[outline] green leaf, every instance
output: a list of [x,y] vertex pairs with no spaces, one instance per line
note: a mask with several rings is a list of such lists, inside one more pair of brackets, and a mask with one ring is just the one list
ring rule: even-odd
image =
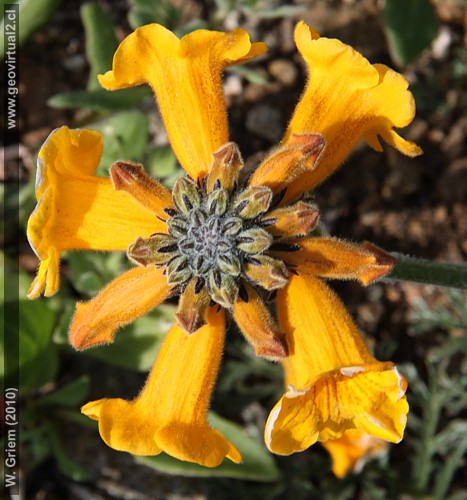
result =
[[[7,302],[14,301],[18,299],[24,299],[31,284],[32,280],[28,274],[18,267],[17,263],[13,262],[11,258],[7,256],[4,252],[0,251],[0,264],[4,272],[0,274],[0,302],[6,301]],[[8,286],[13,288],[13,290],[5,290],[5,277],[8,276],[7,281]]]
[[99,89],[100,85],[97,79],[97,75],[104,73],[112,67],[113,56],[118,46],[118,40],[115,34],[113,22],[104,10],[97,4],[92,2],[83,5],[81,9],[81,16],[85,31],[86,37],[86,53],[87,59],[90,65],[90,73],[88,83],[88,90]]
[[[17,41],[19,47],[39,28],[48,21],[55,11],[61,0],[18,0],[10,2],[12,4],[19,4],[18,15],[16,18]],[[12,19],[9,19],[7,14],[1,21],[1,33],[6,34],[10,31],[5,29],[5,25],[12,25]],[[5,38],[2,34],[0,38],[0,50],[1,58],[4,59],[5,45],[4,46]]]
[[67,297],[59,297],[59,294],[65,294],[64,287],[64,281],[61,286],[61,289],[56,296],[49,300],[52,309],[54,305],[54,299],[58,299],[56,303],[60,305],[58,312],[58,317],[52,337],[52,340],[55,345],[64,346],[68,346],[68,333],[76,305],[76,299],[70,298],[70,292],[66,293]]
[[137,110],[132,111],[123,111],[115,114],[99,122],[89,125],[89,128],[99,131],[105,135],[104,150],[100,164],[97,171],[97,175],[108,176],[108,170],[113,163],[119,160],[130,160],[138,162],[143,162],[144,154],[148,141],[148,120],[145,114]]
[[264,482],[280,480],[280,473],[271,454],[267,450],[263,443],[247,436],[241,427],[210,412],[209,419],[211,425],[223,433],[241,452],[243,460],[241,464],[235,464],[226,458],[217,468],[206,468],[193,463],[178,460],[165,454],[152,457],[137,457],[138,461],[159,471],[176,475],[198,477],[225,477]]
[[20,301],[19,306],[20,310],[19,339],[20,354],[19,358],[20,376],[20,386],[23,388],[35,388],[40,387],[54,378],[58,369],[58,358],[56,348],[51,342],[51,338],[56,319],[56,313],[49,308],[45,302],[36,301],[32,302]]
[[48,100],[48,105],[55,108],[64,109],[88,109],[96,111],[116,111],[134,108],[145,98],[152,95],[151,90],[147,87],[134,88],[118,90],[111,92],[101,89],[63,93],[55,95]]
[[167,305],[161,305],[154,311],[148,315],[139,319],[131,324],[118,331],[115,340],[112,344],[100,346],[84,351],[85,354],[101,360],[111,365],[122,367],[128,369],[144,372],[148,371],[153,365],[162,342],[167,332],[172,325],[174,316],[176,310],[175,306]]
[[[446,288],[441,293],[440,299],[434,304],[429,304],[421,297],[416,299],[410,316],[411,328],[415,333],[431,331],[438,328],[449,329],[454,328],[467,329],[467,292],[463,290],[451,289]],[[455,349],[462,348],[462,343],[467,341],[467,337],[460,337],[461,346],[456,346],[452,343],[442,346],[436,361],[443,358],[448,353],[443,351],[446,349]]]
[[[19,336],[19,357],[18,361],[20,388],[26,391],[40,387],[54,378],[58,368],[58,360],[55,346],[50,342],[56,319],[56,313],[49,308],[45,302],[37,301],[19,301],[19,332],[14,330],[18,327],[16,319],[5,313],[5,305],[0,306],[5,319],[5,336]],[[2,358],[5,354],[5,344],[1,344]],[[7,363],[8,376],[12,374],[9,367]]]
[[128,16],[128,20],[131,27],[135,29],[146,24],[157,23],[161,24],[172,31],[175,29],[180,20],[184,8],[173,5],[172,2],[165,0],[130,0],[129,2],[131,6]]
[[237,66],[228,68],[228,72],[239,75],[245,78],[248,82],[260,85],[269,86],[270,84],[269,80],[261,74],[256,70],[245,65],[241,65]]
[[157,147],[149,151],[145,164],[145,168],[150,175],[159,179],[169,177],[182,172],[178,170],[178,163],[174,153],[170,146]]
[[63,440],[59,437],[58,431],[53,427],[49,427],[49,435],[52,451],[57,461],[58,467],[62,473],[76,481],[84,481],[89,479],[89,473],[73,461],[66,452],[62,444]]
[[84,295],[88,297],[95,296],[104,286],[128,269],[127,260],[122,252],[107,253],[97,252],[74,252],[68,254],[68,259],[71,276],[71,280],[75,288]]
[[28,220],[36,205],[37,201],[35,195],[35,175],[31,175],[29,179],[27,184],[21,185],[19,189],[19,196],[17,201],[19,202],[18,211],[18,217],[19,223],[22,228],[26,229]]
[[0,196],[2,204],[2,231],[0,231],[0,242],[2,247],[13,244],[16,244],[17,238],[17,220],[16,216],[12,217],[8,217],[8,214],[16,214],[18,210],[18,197],[16,185],[9,183],[0,183]]
[[459,435],[455,443],[450,448],[449,453],[443,460],[443,466],[438,469],[436,475],[436,479],[433,492],[434,494],[433,498],[438,499],[446,498],[446,494],[449,489],[454,476],[465,464],[465,454],[467,450],[467,436],[465,432],[465,424],[464,426],[463,433]]
[[82,404],[88,394],[90,386],[90,377],[85,375],[60,388],[59,389],[44,396],[39,400],[38,405],[43,406],[43,405],[50,406],[52,405],[68,407],[75,407]]
[[406,65],[414,61],[421,53],[424,49],[428,47],[436,35],[438,28],[438,22],[435,8],[430,0],[386,0],[384,11],[384,17],[385,29],[391,55],[394,61],[398,64],[402,66]]
[[54,415],[59,419],[96,431],[98,430],[98,424],[97,422],[82,414],[75,408],[66,408],[60,407],[58,408],[54,408]]
[[27,446],[28,454],[28,470],[33,470],[41,464],[51,453],[51,444],[48,436],[49,424],[40,425],[35,419],[29,423],[30,427],[23,425],[23,429],[19,436],[19,440]]

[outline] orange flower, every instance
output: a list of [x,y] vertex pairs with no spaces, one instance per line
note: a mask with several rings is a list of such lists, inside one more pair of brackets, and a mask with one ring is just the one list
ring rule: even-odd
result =
[[[398,136],[393,128],[407,126],[414,117],[414,103],[404,78],[386,67],[371,64],[359,54],[339,41],[322,38],[301,22],[295,30],[296,44],[310,67],[310,79],[282,142],[258,167],[246,183],[241,180],[242,158],[235,144],[228,142],[227,116],[222,96],[222,71],[226,66],[246,61],[264,52],[264,43],[251,43],[245,30],[223,33],[200,30],[179,39],[159,24],[141,27],[123,41],[115,55],[112,69],[99,79],[108,91],[148,83],[153,88],[174,151],[188,176],[178,180],[171,192],[144,172],[143,166],[122,160],[111,167],[109,180],[94,176],[102,150],[101,135],[87,130],[72,131],[65,127],[53,132],[38,154],[37,206],[28,223],[28,238],[42,262],[28,297],[57,292],[60,251],[81,249],[124,250],[137,266],[112,282],[93,300],[78,304],[68,336],[77,350],[112,341],[116,329],[147,313],[170,296],[180,295],[176,324],[168,334],[144,389],[135,400],[102,399],[83,406],[83,413],[98,421],[101,437],[114,449],[150,456],[164,451],[180,459],[214,468],[226,457],[237,463],[242,459],[237,449],[207,423],[207,412],[222,353],[225,333],[225,311],[231,314],[258,356],[283,362],[288,390],[272,411],[264,431],[268,449],[281,455],[303,450],[315,442],[339,438],[348,429],[356,428],[383,439],[396,442],[402,439],[408,408],[405,396],[406,382],[391,362],[379,362],[370,355],[342,303],[321,279],[356,279],[366,285],[391,271],[395,261],[390,255],[368,243],[359,245],[314,234],[320,211],[304,194],[325,179],[345,158],[361,138],[379,151],[378,134],[406,155],[420,154],[419,148]],[[277,291],[278,323],[263,301],[266,292]]]
[[338,439],[324,442],[323,445],[330,454],[332,459],[332,468],[333,472],[337,477],[342,478],[352,471],[357,473],[360,472],[368,460],[384,455],[387,451],[388,443],[382,439],[374,437],[359,429],[349,429]]

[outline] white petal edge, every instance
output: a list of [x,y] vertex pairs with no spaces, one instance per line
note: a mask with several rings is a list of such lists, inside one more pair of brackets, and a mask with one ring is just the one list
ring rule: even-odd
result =
[[280,413],[282,406],[281,401],[276,406],[271,412],[267,420],[265,427],[265,443],[268,449],[268,450],[272,452],[270,446],[272,439],[272,431],[273,433],[275,423]]

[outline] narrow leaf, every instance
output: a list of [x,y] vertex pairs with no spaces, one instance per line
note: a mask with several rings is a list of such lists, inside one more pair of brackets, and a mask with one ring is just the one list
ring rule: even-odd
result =
[[63,93],[55,95],[48,100],[48,105],[55,108],[64,109],[78,109],[82,108],[97,111],[118,111],[133,108],[141,102],[145,98],[152,94],[149,88],[143,87],[138,88],[124,89],[111,92],[101,89]]
[[[15,4],[19,4],[18,15],[16,19],[17,39],[18,46],[20,46],[38,29],[49,20],[60,3],[60,0],[16,0],[8,3]],[[7,35],[10,31],[5,29],[5,25],[11,25],[12,21],[8,14],[1,20],[1,33]],[[0,57],[3,59],[5,55],[5,36],[0,36]]]
[[[1,305],[1,313],[5,318],[5,336],[19,336],[19,358],[18,362],[19,372],[20,388],[26,391],[40,387],[54,378],[58,368],[58,360],[55,346],[50,342],[56,319],[56,313],[49,308],[44,302],[19,301],[19,332],[14,330],[17,326],[17,321],[5,314],[4,305]],[[0,348],[4,357],[4,346],[2,341]]]
[[60,388],[42,397],[37,404],[42,405],[53,405],[69,407],[75,407],[83,403],[89,391],[90,385],[90,378],[87,376],[83,376]]
[[403,66],[413,62],[432,41],[437,33],[438,25],[435,8],[430,0],[386,0],[384,12],[384,17],[385,29],[391,55],[394,61],[399,65]]
[[111,69],[113,56],[118,46],[118,40],[115,34],[113,22],[105,11],[97,3],[90,2],[83,5],[81,9],[81,15],[86,35],[86,53],[87,59],[90,65],[90,73],[88,83],[88,89],[91,90],[100,88],[97,75]]

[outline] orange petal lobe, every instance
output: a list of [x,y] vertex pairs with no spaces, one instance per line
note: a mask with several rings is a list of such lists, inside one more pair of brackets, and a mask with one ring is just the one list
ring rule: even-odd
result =
[[112,70],[98,77],[102,86],[109,90],[125,88],[146,83],[153,88],[172,147],[183,167],[192,178],[204,176],[210,166],[212,153],[228,141],[228,126],[222,86],[222,73],[225,67],[244,62],[264,52],[266,48],[263,43],[251,43],[246,31],[239,29],[226,33],[204,30],[196,30],[179,39],[162,25],[150,24],[139,28],[131,34],[121,43],[114,56]]
[[296,108],[283,142],[288,145],[295,133],[321,133],[326,141],[326,147],[321,157],[317,168],[304,174],[290,184],[287,194],[287,199],[294,199],[304,192],[312,189],[320,183],[338,167],[352,151],[360,140],[364,139],[375,149],[381,150],[378,135],[405,155],[414,156],[421,154],[421,149],[411,142],[403,139],[395,132],[394,128],[403,128],[410,124],[415,115],[415,104],[413,96],[408,90],[408,82],[403,76],[382,65],[372,65],[360,54],[352,48],[335,39],[321,38],[317,33],[301,21],[295,29],[295,42],[309,69],[309,79],[304,93]]
[[148,313],[168,297],[171,292],[162,269],[154,266],[132,268],[109,284],[94,298],[86,303],[77,303],[76,310],[69,332],[69,340],[71,345],[79,350],[85,349],[95,345],[112,342],[116,330],[121,327]]
[[287,347],[284,339],[284,335],[275,323],[264,303],[252,287],[244,283],[245,289],[249,299],[245,302],[242,298],[238,298],[234,305],[233,312],[235,321],[247,340],[253,347],[257,356],[276,361],[284,358],[287,354]]
[[314,237],[295,241],[300,248],[298,252],[274,252],[275,255],[294,267],[299,274],[306,275],[313,275],[325,278],[338,279],[358,279],[362,284],[367,285],[388,274],[393,268],[396,262],[395,258],[370,243],[356,244],[333,238]]
[[373,436],[392,442],[401,441],[404,431],[408,406],[405,396],[406,382],[391,362],[378,362],[368,351],[355,325],[337,296],[320,280],[313,277],[291,276],[289,284],[278,292],[278,308],[280,325],[285,331],[290,354],[283,362],[288,390],[272,410],[265,427],[265,442],[272,452],[285,455],[304,450],[316,442],[339,438],[349,428],[359,428]]
[[206,313],[206,324],[190,336],[176,324],[167,335],[143,391],[132,402],[119,399],[105,399],[89,403],[82,408],[83,413],[93,419],[98,420],[100,435],[107,445],[115,449],[139,455],[154,455],[163,451],[176,458],[209,467],[217,467],[226,457],[238,464],[241,460],[241,456],[237,449],[219,432],[209,426],[207,419],[207,412],[214,384],[218,371],[223,349],[225,333],[225,319],[223,313],[216,313],[213,307]]
[[31,246],[41,262],[38,274],[28,294],[28,298],[38,298],[44,289],[47,296],[53,295],[58,289],[60,253],[66,250],[124,250],[139,236],[147,236],[166,227],[152,213],[123,191],[115,191],[109,179],[98,177],[94,174],[100,162],[104,142],[100,133],[90,130],[71,130],[67,127],[61,127],[50,134],[38,154],[36,181],[36,196],[38,204],[28,220],[27,235]]
[[323,447],[328,451],[332,459],[332,471],[338,478],[342,478],[352,471],[356,473],[360,472],[368,460],[386,454],[388,447],[388,443],[382,439],[371,436],[361,429],[349,429],[339,438],[335,440],[329,440],[322,443]]

